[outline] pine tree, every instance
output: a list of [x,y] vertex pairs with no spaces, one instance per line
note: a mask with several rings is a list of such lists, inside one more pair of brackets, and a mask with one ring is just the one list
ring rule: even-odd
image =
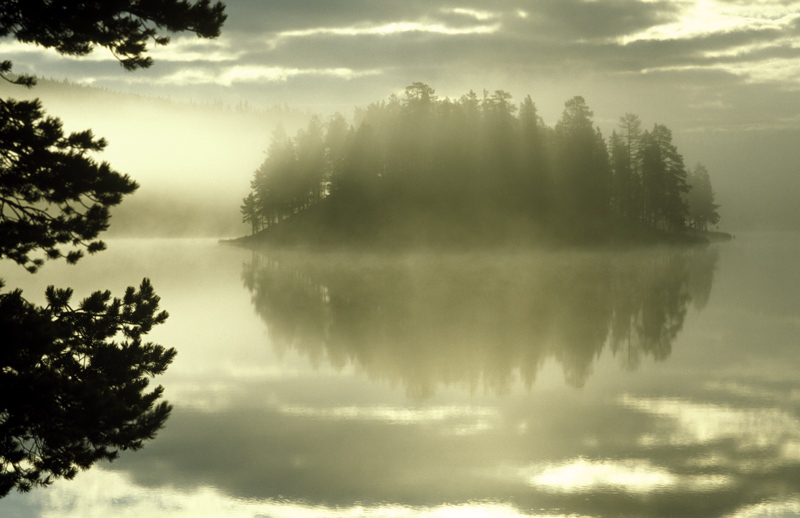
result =
[[[119,451],[140,449],[164,424],[172,408],[160,400],[163,388],[148,390],[149,378],[164,372],[175,355],[175,350],[142,341],[144,335],[167,318],[148,279],[143,280],[138,290],[129,287],[122,299],[112,298],[108,291],[97,291],[75,306],[71,306],[72,289],[46,289],[47,306],[41,308],[24,299],[20,290],[0,293],[0,498],[15,488],[23,491],[52,483],[57,477],[69,478],[100,460],[114,460]],[[0,103],[0,259],[9,259],[34,273],[48,259],[65,258],[70,264],[79,260],[84,252],[95,253],[106,248],[97,236],[109,226],[109,210],[138,187],[132,179],[93,157],[107,145],[88,131],[65,134],[59,119],[45,115],[39,102],[2,99]],[[147,44],[164,45],[170,40],[163,33],[190,31],[201,37],[216,37],[225,18],[223,4],[177,0],[87,2],[76,0],[29,0],[0,2],[0,35],[74,56],[85,56],[97,46],[110,50],[128,71],[151,65]],[[0,77],[10,82],[33,88],[36,78],[12,75],[12,63],[0,62]]]
[[690,189],[686,196],[690,224],[692,228],[704,231],[708,230],[708,225],[715,225],[720,221],[720,216],[717,210],[720,206],[715,203],[715,195],[713,191],[709,174],[705,166],[701,164],[697,164],[693,170],[689,173],[688,182]]
[[259,214],[256,198],[254,192],[250,192],[243,200],[243,202],[240,208],[243,223],[249,223],[251,227],[251,233],[254,234],[260,229],[261,223],[261,218]]

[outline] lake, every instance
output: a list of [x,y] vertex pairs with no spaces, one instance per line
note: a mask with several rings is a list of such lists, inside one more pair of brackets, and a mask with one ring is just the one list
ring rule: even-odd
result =
[[149,335],[152,340],[179,350],[174,364],[158,380],[175,408],[165,428],[144,449],[98,465],[70,480],[0,500],[0,516],[11,518],[172,517],[568,517],[779,517],[800,514],[800,234],[789,232],[739,234],[733,241],[703,248],[431,255],[259,254],[207,240],[111,240],[108,250],[72,266],[51,262],[33,276],[8,263],[0,271],[8,287],[22,287],[29,300],[41,303],[46,285],[72,286],[80,298],[101,287],[121,296],[125,287],[149,276],[171,317]]

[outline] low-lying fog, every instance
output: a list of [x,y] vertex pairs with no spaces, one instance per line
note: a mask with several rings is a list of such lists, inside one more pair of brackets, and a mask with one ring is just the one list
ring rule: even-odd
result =
[[[240,205],[249,188],[253,173],[265,159],[273,130],[281,124],[290,135],[307,125],[311,113],[284,106],[260,111],[247,105],[234,106],[190,104],[163,99],[156,99],[40,79],[39,85],[28,91],[16,86],[0,85],[0,93],[17,97],[41,97],[47,113],[62,119],[66,128],[75,131],[89,128],[108,141],[108,148],[96,158],[110,163],[116,170],[131,175],[140,185],[140,189],[112,211],[113,216],[107,236],[199,236],[232,237],[248,234],[248,227],[241,222]],[[800,147],[791,144],[800,140],[796,131],[760,132],[685,132],[672,127],[675,141],[689,168],[701,161],[710,171],[722,218],[721,229],[730,230],[800,227],[800,216],[794,202],[800,190],[800,175],[789,175],[800,161]],[[597,122],[607,139],[618,122],[598,115]],[[524,93],[512,98],[511,102],[520,102]],[[348,122],[353,123],[353,113],[345,113]],[[381,100],[365,99],[362,106]],[[544,120],[551,127],[556,122]],[[322,114],[323,122],[330,114]]]

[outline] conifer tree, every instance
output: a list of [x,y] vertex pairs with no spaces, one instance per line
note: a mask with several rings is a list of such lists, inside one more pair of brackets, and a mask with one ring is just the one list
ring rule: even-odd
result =
[[[171,407],[160,401],[163,388],[148,389],[149,377],[163,373],[175,355],[175,350],[142,341],[144,335],[167,318],[148,279],[143,280],[138,290],[129,287],[123,298],[112,298],[108,291],[98,291],[72,306],[72,289],[46,289],[47,306],[40,307],[27,301],[19,289],[0,293],[0,498],[15,488],[24,491],[49,484],[59,477],[70,479],[99,460],[113,460],[121,450],[137,450],[164,425]],[[88,131],[66,134],[59,119],[45,115],[39,102],[2,99],[0,103],[0,259],[12,260],[33,273],[48,259],[65,258],[70,264],[79,260],[84,252],[95,253],[106,248],[97,236],[109,226],[109,210],[138,187],[132,179],[93,157],[107,145]],[[151,66],[147,43],[168,44],[167,33],[190,31],[201,37],[216,37],[225,18],[223,5],[205,0],[122,0],[111,2],[88,2],[77,0],[29,0],[0,2],[0,35],[72,56],[85,56],[99,46],[111,51],[127,71]],[[35,77],[12,75],[12,62],[0,62],[0,78],[25,87],[35,87]]]
[[717,211],[719,205],[715,203],[715,195],[713,191],[709,174],[705,166],[701,164],[697,164],[694,169],[690,171],[688,179],[690,190],[686,195],[686,199],[688,206],[688,214],[691,227],[700,230],[704,231],[708,230],[708,225],[716,225],[719,221],[720,217]]
[[[324,127],[315,119],[293,139],[284,133],[274,135],[267,159],[255,173],[251,184],[258,207],[268,222],[281,220],[320,203],[323,191],[329,199],[322,210],[326,222],[335,221],[339,228],[323,234],[347,238],[354,216],[375,223],[373,231],[388,238],[395,232],[412,240],[474,240],[469,242],[502,242],[506,239],[527,239],[527,230],[533,234],[549,227],[553,234],[562,233],[566,239],[601,239],[623,220],[672,232],[682,232],[687,221],[686,169],[668,128],[657,124],[651,131],[642,132],[638,116],[626,113],[607,142],[594,124],[592,111],[580,95],[569,100],[555,128],[546,127],[529,95],[517,106],[510,103],[511,95],[503,90],[485,91],[482,100],[472,91],[455,100],[437,98],[434,89],[423,83],[412,83],[402,99],[396,96],[356,111],[356,124],[349,128],[339,113]],[[276,218],[278,200],[302,200]],[[621,217],[610,219],[611,210]]]
[[260,228],[261,219],[258,210],[255,194],[251,191],[243,200],[243,202],[240,208],[243,223],[250,224],[251,228],[251,233],[255,234]]

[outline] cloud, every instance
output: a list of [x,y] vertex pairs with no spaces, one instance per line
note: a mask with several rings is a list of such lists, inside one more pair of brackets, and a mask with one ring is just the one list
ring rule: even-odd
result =
[[[342,518],[349,517],[372,518],[407,518],[412,517],[433,518],[462,517],[467,516],[477,518],[537,518],[508,504],[495,502],[472,502],[423,506],[383,503],[368,505],[353,503],[343,506],[314,505],[299,501],[289,501],[283,498],[269,499],[242,499],[231,497],[215,487],[201,487],[186,491],[173,488],[164,488],[157,492],[134,485],[126,475],[96,468],[87,473],[83,473],[73,482],[57,485],[40,496],[42,516],[58,516],[64,518],[90,518],[112,516],[126,518],[145,516],[157,516],[167,518],[215,518],[221,516],[236,518],[248,518],[256,516],[267,516],[275,518]],[[552,518],[566,515],[547,515]]]
[[240,48],[231,38],[223,35],[219,38],[212,40],[189,37],[173,38],[168,45],[155,47],[150,53],[155,61],[168,61],[188,63],[197,62],[234,62],[244,54],[244,49]]
[[491,34],[497,32],[500,28],[499,24],[487,25],[477,25],[462,27],[451,26],[433,21],[422,20],[424,21],[400,21],[378,25],[355,26],[345,27],[320,27],[307,29],[283,31],[277,34],[277,36],[269,41],[269,45],[274,48],[284,40],[292,38],[303,38],[319,36],[389,36],[407,33],[427,33],[446,36],[478,34]]
[[[800,442],[800,420],[783,410],[768,408],[742,409],[708,403],[698,403],[677,399],[661,398],[653,399],[624,396],[619,399],[624,406],[674,421],[676,425],[674,432],[668,436],[658,438],[648,437],[641,438],[648,444],[653,444],[666,442],[673,445],[687,445],[706,444],[734,438],[742,449],[771,448],[785,443],[792,446]],[[796,456],[790,456],[787,460],[792,463],[798,460]],[[785,448],[789,452],[793,448]]]
[[[16,71],[142,94],[203,102],[248,103],[262,108],[283,103],[328,114],[383,100],[416,80],[430,84],[443,97],[456,98],[469,90],[504,89],[518,100],[530,93],[549,125],[559,118],[564,99],[582,94],[595,112],[598,124],[612,124],[621,113],[633,112],[668,125],[677,136],[684,131],[763,130],[800,127],[800,107],[793,98],[800,86],[800,0],[425,0],[271,1],[227,0],[228,19],[218,40],[209,41],[176,35],[169,46],[151,50],[156,63],[149,69],[127,74],[103,48],[79,60],[7,40],[0,42],[4,58],[14,61]],[[723,164],[731,178],[745,176],[744,163]],[[788,168],[780,174],[787,179],[796,171]]]
[[[345,67],[321,69],[313,69],[288,68],[277,66],[234,66],[225,68],[181,67],[171,74],[160,77],[155,81],[163,85],[214,84],[229,87],[239,83],[285,82],[299,76],[325,77],[350,80],[365,76],[382,74],[380,70],[355,70]],[[149,82],[153,79],[143,78],[141,82]]]
[[793,2],[782,5],[775,2],[747,2],[747,3],[716,1],[701,1],[675,2],[683,7],[671,23],[659,24],[642,31],[628,35],[621,39],[623,43],[641,40],[656,40],[689,39],[715,34],[724,34],[732,32],[767,30],[781,30],[791,25],[798,15],[798,2]]
[[[227,1],[228,20],[218,40],[176,37],[169,46],[151,50],[156,63],[142,81],[124,75],[115,81],[139,85],[151,81],[158,85],[239,85],[297,81],[304,77],[325,78],[318,86],[324,90],[331,81],[368,81],[373,85],[394,83],[394,90],[414,81],[449,76],[451,84],[468,77],[537,77],[545,74],[550,78],[574,79],[576,74],[663,73],[678,74],[687,70],[727,71],[742,83],[765,82],[786,87],[796,84],[798,76],[796,33],[800,17],[800,2],[749,2],[714,0],[609,0],[600,2],[584,0],[440,1],[371,2],[364,0],[345,2],[322,2],[318,0],[256,3],[239,0]],[[76,60],[67,57],[68,66],[56,64],[53,53],[40,57],[41,49],[5,42],[4,54],[31,64],[34,71],[45,75],[54,70],[73,70],[78,81],[90,77],[99,85],[121,71],[106,68],[113,57],[100,49],[81,62],[96,61],[93,72],[81,72]],[[384,98],[389,92],[377,92],[363,103]],[[382,74],[387,80],[376,83],[369,78]],[[461,90],[486,86],[462,83]]]
[[469,17],[479,21],[485,21],[495,19],[498,17],[497,13],[489,11],[465,8],[442,8],[441,11],[446,14],[451,14]]
[[721,475],[712,476],[688,475],[678,475],[644,460],[637,459],[615,460],[604,459],[596,460],[577,458],[558,464],[528,467],[522,470],[523,476],[531,486],[558,492],[586,492],[594,490],[605,490],[622,491],[635,494],[657,492],[679,488],[692,491],[718,489],[727,486],[730,482],[728,477]]

